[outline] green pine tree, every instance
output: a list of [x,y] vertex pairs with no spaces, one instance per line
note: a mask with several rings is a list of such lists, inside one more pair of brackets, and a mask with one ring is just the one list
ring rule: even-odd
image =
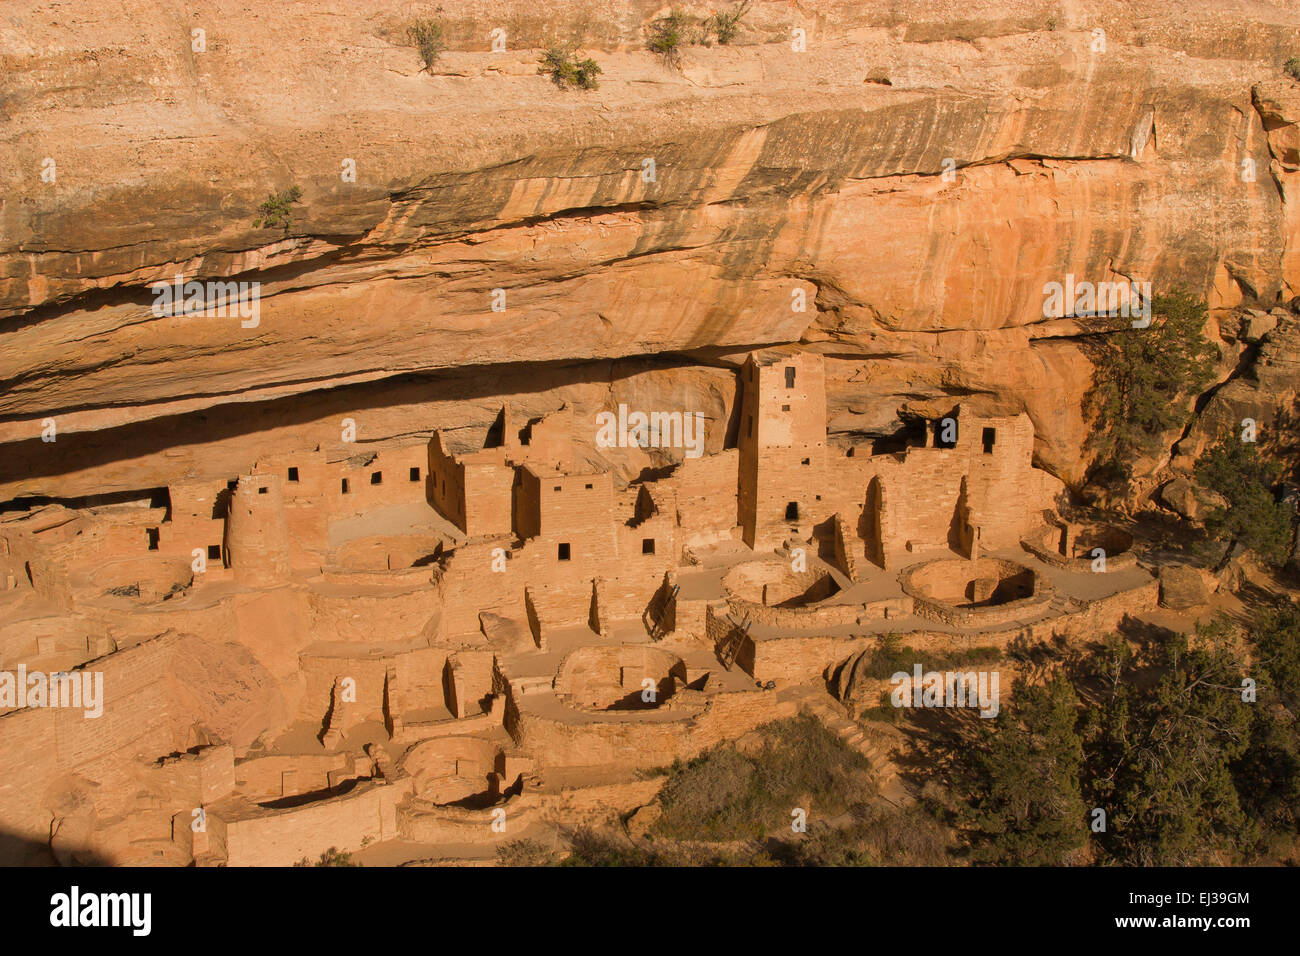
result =
[[1085,732],[1086,764],[1084,795],[1089,804],[1107,811],[1107,828],[1095,840],[1109,859],[1126,865],[1207,865],[1230,858],[1239,847],[1253,845],[1257,831],[1240,806],[1230,766],[1249,746],[1253,706],[1241,700],[1242,669],[1226,645],[1230,627],[1221,620],[1197,630],[1202,645],[1190,651],[1185,634],[1169,639],[1160,660],[1143,669],[1132,661],[1109,659],[1101,669],[1109,678],[1101,700],[1091,712]]
[[976,831],[971,858],[978,862],[1020,865],[1062,865],[1086,842],[1087,830],[1079,778],[1083,757],[1081,741],[1076,729],[1078,700],[1068,680],[1058,674],[1043,685],[1016,684],[1011,705],[1002,709],[991,728],[985,729],[985,748],[976,755],[971,821]]
[[1218,496],[1218,501],[1212,502],[1205,513],[1206,529],[1214,540],[1225,546],[1224,561],[1228,559],[1239,545],[1270,564],[1280,566],[1288,559],[1292,535],[1291,507],[1276,500],[1272,489],[1281,472],[1281,466],[1262,457],[1254,442],[1246,442],[1230,436],[1205,450],[1195,463],[1196,484],[1203,490]]
[[1153,298],[1151,326],[1134,329],[1131,324],[1100,337],[1093,344],[1094,383],[1085,400],[1085,410],[1095,424],[1087,445],[1095,454],[1091,477],[1105,482],[1121,482],[1130,478],[1135,460],[1158,452],[1168,435],[1183,426],[1190,418],[1189,400],[1213,381],[1217,350],[1203,335],[1207,317],[1206,304],[1184,291],[1178,290]]

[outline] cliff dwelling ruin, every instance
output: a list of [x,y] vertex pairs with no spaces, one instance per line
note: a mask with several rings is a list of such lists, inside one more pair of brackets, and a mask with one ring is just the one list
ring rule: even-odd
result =
[[1063,866],[1092,868],[1300,864],[1300,6],[1292,0],[724,0],[662,4],[630,0],[317,0],[268,4],[7,0],[0,40],[0,769],[0,864],[194,867],[363,866]]
[[[669,764],[800,710],[823,680],[885,632],[939,650],[1111,628],[1123,615],[1155,607],[1157,581],[1113,544],[1102,576],[1043,542],[1116,539],[1107,528],[1080,528],[1056,514],[1062,483],[1033,464],[1034,427],[1026,415],[981,417],[959,403],[944,420],[951,441],[937,443],[939,420],[915,431],[917,443],[877,454],[870,442],[828,443],[824,358],[814,351],[769,348],[749,354],[736,369],[735,441],[627,479],[597,456],[595,419],[567,406],[528,420],[505,404],[489,426],[357,446],[341,442],[265,455],[244,474],[169,484],[146,499],[43,503],[0,518],[7,617],[5,653],[32,671],[62,672],[91,667],[104,673],[106,719],[100,724],[58,708],[11,711],[0,724],[11,747],[47,734],[60,744],[39,759],[53,807],[10,789],[4,814],[43,834],[54,811],[53,849],[61,851],[66,830],[115,863],[288,864],[332,846],[492,843],[494,809],[521,829],[579,798],[598,801],[601,788],[636,792],[635,772]],[[128,782],[118,806],[74,797],[103,778]],[[146,811],[125,800],[139,791],[164,797]],[[192,831],[192,810],[202,809],[206,828]],[[127,727],[139,757],[121,751]]]

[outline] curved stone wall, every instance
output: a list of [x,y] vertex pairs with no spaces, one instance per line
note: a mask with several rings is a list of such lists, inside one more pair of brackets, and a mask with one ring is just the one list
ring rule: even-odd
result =
[[927,562],[908,569],[899,578],[904,592],[914,599],[914,612],[919,616],[956,627],[982,627],[1000,624],[1041,614],[1054,597],[1054,589],[1032,569],[1016,562],[993,558],[984,558],[979,560],[943,559]]

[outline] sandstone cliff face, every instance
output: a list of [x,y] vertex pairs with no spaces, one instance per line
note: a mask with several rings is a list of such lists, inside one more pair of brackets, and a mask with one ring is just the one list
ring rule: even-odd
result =
[[[318,444],[360,409],[369,438],[489,422],[504,394],[545,411],[584,395],[593,407],[621,390],[689,399],[726,421],[734,397],[724,375],[679,372],[692,363],[726,369],[744,347],[798,341],[827,353],[833,430],[890,434],[898,408],[939,414],[970,398],[1034,418],[1040,463],[1068,481],[1082,475],[1080,399],[1091,378],[1075,322],[1043,319],[1044,282],[1133,278],[1204,292],[1221,315],[1242,304],[1270,309],[1300,292],[1299,87],[1280,68],[1300,47],[1300,10],[1288,2],[1149,2],[1020,0],[756,3],[735,45],[690,48],[678,73],[644,50],[644,24],[668,8],[652,2],[442,3],[319,2],[245,6],[222,1],[61,7],[25,0],[8,4],[0,36],[5,136],[0,148],[0,439],[10,444],[0,494],[70,496],[156,487],[178,474],[230,474],[270,447]],[[261,282],[259,320],[154,315],[151,283],[187,278]],[[536,72],[537,47],[575,35],[604,68],[599,91],[563,92]],[[402,33],[417,15],[443,17],[450,47],[429,75]],[[303,191],[289,228],[254,228],[260,201],[295,185]],[[1240,355],[1226,344],[1222,377],[1241,376]],[[42,419],[56,419],[60,442],[41,443]],[[490,53],[490,31],[506,30],[508,52]],[[1290,376],[1260,400],[1267,406],[1294,384]],[[806,32],[806,52],[792,50],[793,30]]]

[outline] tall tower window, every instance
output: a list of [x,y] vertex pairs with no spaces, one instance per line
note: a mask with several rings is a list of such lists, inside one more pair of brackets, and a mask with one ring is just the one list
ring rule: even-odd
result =
[[788,366],[784,368],[785,378],[785,387],[788,389],[795,388],[796,370],[794,366]]

